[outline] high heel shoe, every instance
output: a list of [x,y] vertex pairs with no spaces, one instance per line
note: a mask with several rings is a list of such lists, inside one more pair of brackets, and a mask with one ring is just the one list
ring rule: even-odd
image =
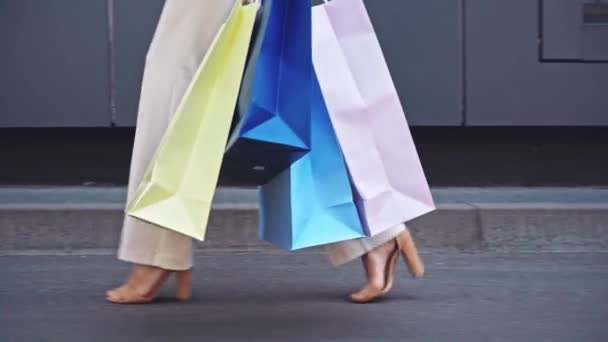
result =
[[174,274],[176,278],[176,299],[180,301],[187,301],[191,296],[191,270],[173,272],[163,270],[163,274],[150,286],[148,290],[142,291],[137,288],[132,284],[128,283],[119,288],[106,292],[106,298],[109,302],[117,304],[146,304],[155,300],[164,284],[171,274]]
[[[397,263],[400,251],[396,243],[394,248],[388,255],[384,268],[382,283],[375,284],[373,280],[369,278],[374,266],[368,256],[364,257],[364,266],[368,275],[368,283],[363,289],[350,295],[350,300],[355,303],[368,303],[378,299],[390,291],[393,287]],[[390,244],[393,241],[389,241]]]
[[389,266],[386,277],[387,279],[385,288],[383,290],[383,295],[389,292],[393,288],[397,263],[399,254],[401,254],[404,260],[409,272],[413,278],[421,278],[424,274],[424,264],[419,256],[414,242],[410,232],[407,229],[395,238],[397,246],[397,253],[394,254],[389,261]]
[[183,302],[189,300],[191,296],[192,278],[192,273],[189,269],[188,271],[181,271],[176,273],[176,299]]
[[[368,303],[378,299],[389,293],[392,289],[394,284],[397,264],[399,253],[402,256],[409,271],[413,278],[421,278],[424,274],[424,265],[418,254],[416,246],[410,233],[407,229],[393,239],[396,245],[394,250],[390,254],[384,269],[384,286],[382,287],[368,283],[364,289],[350,296],[351,301],[355,303]],[[369,268],[374,266],[365,263],[365,268],[369,273]]]
[[425,271],[423,263],[418,254],[416,246],[410,232],[406,229],[395,238],[396,242],[405,262],[409,272],[413,278],[419,278],[423,277]]

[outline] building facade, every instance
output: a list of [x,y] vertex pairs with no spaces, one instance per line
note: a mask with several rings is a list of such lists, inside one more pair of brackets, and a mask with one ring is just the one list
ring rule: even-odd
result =
[[[608,184],[598,172],[607,171],[608,83],[608,0],[367,0],[367,6],[378,34],[432,183],[439,185],[475,185],[494,184],[585,185]],[[128,163],[129,145],[136,119],[139,90],[146,51],[162,8],[164,0],[0,0],[0,146],[2,169],[0,183],[125,182]],[[35,176],[34,169],[50,164],[48,178]],[[575,172],[567,166],[575,163],[586,169]],[[447,177],[446,170],[451,167],[454,174]]]

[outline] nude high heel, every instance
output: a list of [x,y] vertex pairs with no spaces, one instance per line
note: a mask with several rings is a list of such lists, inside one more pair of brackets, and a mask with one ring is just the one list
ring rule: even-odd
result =
[[[370,283],[368,277],[368,284],[361,290],[350,295],[350,299],[352,302],[362,304],[371,302],[380,298],[389,292],[393,288],[397,263],[400,251],[396,244],[394,250],[390,252],[384,267],[383,285],[374,285]],[[371,265],[364,261],[365,267],[368,272]]]
[[[413,239],[409,231],[405,230],[395,238],[396,245],[394,251],[391,252],[387,260],[384,277],[384,287],[368,285],[360,291],[350,296],[351,301],[355,303],[368,303],[378,299],[386,295],[392,289],[394,284],[398,258],[400,254],[403,258],[409,271],[413,278],[421,278],[424,274],[424,266],[419,256]],[[365,264],[366,269],[372,265]]]
[[176,298],[180,301],[185,301],[189,300],[191,296],[192,272],[188,270],[189,271],[184,271],[176,272]]
[[410,233],[407,229],[396,237],[396,241],[399,249],[408,268],[409,272],[413,278],[419,278],[423,277],[425,271],[423,263],[418,254],[416,246]]
[[187,301],[191,296],[191,270],[179,271],[174,272],[166,271],[150,288],[150,290],[145,293],[141,293],[132,285],[128,283],[121,287],[107,292],[107,296],[106,299],[110,302],[117,304],[145,304],[153,302],[157,297],[162,287],[171,274],[175,274],[176,278],[176,299],[180,301]]

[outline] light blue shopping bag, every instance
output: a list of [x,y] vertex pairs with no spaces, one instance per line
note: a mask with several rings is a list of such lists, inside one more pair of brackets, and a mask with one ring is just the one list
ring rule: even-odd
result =
[[294,250],[347,240],[358,238],[365,236],[354,201],[346,165],[330,120],[317,79],[313,72],[311,103],[311,151],[297,161],[289,168],[261,188],[260,195],[261,210],[260,215],[260,238],[287,250]]

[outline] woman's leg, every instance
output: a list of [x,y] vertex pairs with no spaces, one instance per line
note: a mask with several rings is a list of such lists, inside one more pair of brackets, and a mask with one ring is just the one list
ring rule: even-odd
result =
[[334,266],[340,266],[359,258],[385,244],[390,241],[394,240],[399,234],[406,230],[405,224],[400,224],[381,233],[375,236],[341,242],[326,246],[326,251],[330,260]]
[[[211,1],[189,0],[179,0],[166,2],[146,59],[130,173],[128,195],[128,201],[132,198],[178,105],[217,32],[226,19],[234,3],[232,0]],[[118,255],[119,259],[135,264],[132,274],[126,284],[118,289],[108,292],[108,300],[124,302],[142,295],[147,298],[158,289],[158,283],[165,280],[169,271],[180,271],[189,270],[192,266],[192,242],[189,237],[127,216],[124,223]]]

